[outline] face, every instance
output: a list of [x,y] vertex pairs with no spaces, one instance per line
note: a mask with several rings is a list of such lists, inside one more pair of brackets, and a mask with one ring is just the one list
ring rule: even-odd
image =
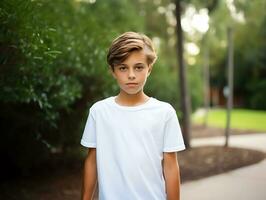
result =
[[148,65],[146,56],[143,50],[139,51],[133,51],[130,55],[125,61],[118,65],[114,65],[114,71],[112,71],[112,76],[116,79],[121,91],[121,92],[125,92],[126,94],[133,95],[143,91],[143,88],[150,73],[152,68],[150,65]]

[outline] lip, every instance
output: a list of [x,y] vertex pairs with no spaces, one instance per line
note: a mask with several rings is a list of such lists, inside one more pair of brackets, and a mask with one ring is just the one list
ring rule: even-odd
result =
[[127,83],[127,85],[137,85],[137,83]]
[[128,83],[125,85],[130,86],[137,86],[139,84],[137,83]]

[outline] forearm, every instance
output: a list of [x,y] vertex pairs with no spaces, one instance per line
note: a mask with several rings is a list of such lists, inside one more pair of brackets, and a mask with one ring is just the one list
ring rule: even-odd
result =
[[167,200],[180,200],[180,178],[179,167],[177,163],[176,166],[168,167],[170,168],[165,169],[165,180],[166,186]]
[[97,181],[97,173],[96,158],[96,154],[95,149],[90,149],[87,157],[84,164],[84,173],[83,177],[82,196],[82,200],[89,200],[93,199],[94,194]]
[[164,153],[163,166],[163,170],[165,181],[165,185],[167,197],[167,200],[180,200],[180,174],[178,162],[177,158],[177,154],[174,152],[170,153]]

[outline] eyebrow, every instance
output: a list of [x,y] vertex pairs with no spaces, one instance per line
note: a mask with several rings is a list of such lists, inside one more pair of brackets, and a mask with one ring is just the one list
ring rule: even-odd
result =
[[[139,65],[144,65],[146,64],[141,62],[139,63],[135,63],[134,66]],[[122,63],[118,65],[119,67],[119,65],[128,66],[127,64],[123,63]]]

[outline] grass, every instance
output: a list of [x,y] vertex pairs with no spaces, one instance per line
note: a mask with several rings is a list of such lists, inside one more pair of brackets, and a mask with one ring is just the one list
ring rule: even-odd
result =
[[[243,109],[233,109],[231,115],[231,128],[247,130],[260,131],[266,131],[266,111],[259,111]],[[225,128],[226,126],[226,114],[227,114],[225,109],[212,109],[208,111],[207,125],[221,128]],[[193,114],[192,117],[193,123],[198,124],[203,124],[205,114],[203,110],[200,110]]]

